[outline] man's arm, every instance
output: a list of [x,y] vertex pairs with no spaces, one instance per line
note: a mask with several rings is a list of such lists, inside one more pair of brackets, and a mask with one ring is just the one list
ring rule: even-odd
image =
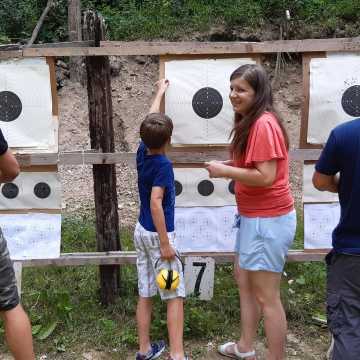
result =
[[158,89],[152,104],[150,108],[149,113],[158,113],[162,111],[160,111],[161,103],[162,99],[169,85],[169,81],[165,79],[162,79],[156,82],[156,84]]
[[160,250],[162,259],[167,260],[173,259],[175,256],[175,252],[171,245],[170,245],[167,233],[164,211],[163,210],[162,204],[164,193],[164,187],[154,186],[151,193],[150,205],[151,213],[154,225],[159,236],[160,244]]
[[315,171],[313,175],[312,182],[315,188],[320,191],[330,191],[328,192],[338,193],[338,189],[339,177],[336,175],[326,175],[321,173],[317,171]]
[[9,149],[4,153],[4,154],[0,155],[0,183],[9,182],[10,182],[15,179],[18,175],[20,171],[20,167],[15,157]]

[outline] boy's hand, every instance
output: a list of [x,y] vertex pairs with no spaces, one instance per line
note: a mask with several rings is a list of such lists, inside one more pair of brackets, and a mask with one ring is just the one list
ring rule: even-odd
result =
[[161,257],[162,260],[171,260],[175,258],[176,253],[172,246],[169,244],[165,245],[160,245],[160,249]]
[[161,79],[154,84],[156,85],[158,89],[158,93],[162,95],[163,94],[165,93],[169,85],[169,80],[165,79]]

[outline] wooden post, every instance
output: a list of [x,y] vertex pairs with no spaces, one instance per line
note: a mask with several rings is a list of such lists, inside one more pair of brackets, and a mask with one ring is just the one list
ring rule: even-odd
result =
[[[86,57],[86,63],[90,128],[91,148],[104,152],[115,152],[114,141],[113,118],[109,59],[106,55],[105,56]],[[116,181],[115,164],[107,165],[93,165],[94,189],[96,212],[97,249],[102,252],[121,250],[119,236],[118,201],[117,203]],[[120,275],[119,266],[100,266],[100,281],[101,285],[100,294],[102,304],[107,305],[114,302],[119,290]],[[85,14],[84,21],[84,37],[88,40],[95,40],[95,46],[100,46],[100,42],[103,38],[104,32],[103,21],[102,17],[90,11]]]
[[[81,0],[68,0],[68,25],[69,41],[82,41],[81,20]],[[81,68],[82,61],[82,57],[71,57],[69,62],[70,74],[70,79],[73,81],[80,82],[82,79],[82,66]]]

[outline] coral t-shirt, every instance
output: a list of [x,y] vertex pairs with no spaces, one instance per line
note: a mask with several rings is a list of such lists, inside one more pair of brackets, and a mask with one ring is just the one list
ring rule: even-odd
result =
[[239,158],[234,159],[234,166],[245,168],[256,168],[255,163],[277,159],[277,168],[275,180],[271,186],[265,187],[253,187],[245,185],[236,180],[235,185],[235,194],[239,214],[249,217],[270,217],[282,215],[291,211],[295,205],[290,191],[289,182],[289,174],[288,153],[281,128],[277,120],[271,112],[266,112],[255,121],[250,130],[248,141],[245,153]]

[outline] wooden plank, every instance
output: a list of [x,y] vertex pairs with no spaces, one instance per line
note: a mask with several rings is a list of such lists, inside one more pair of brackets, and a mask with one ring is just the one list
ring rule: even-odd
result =
[[[136,264],[136,252],[132,251],[111,251],[113,252],[67,253],[61,254],[60,258],[50,259],[21,260],[23,267],[61,266],[72,266],[95,265],[120,265]],[[293,262],[323,261],[327,253],[328,252],[321,251],[310,253],[300,250],[290,250],[286,261]],[[217,264],[222,264],[231,263],[234,261],[235,253],[231,252],[222,253],[206,252],[195,252],[193,253],[186,253],[182,254],[182,257],[192,256],[211,257],[214,259]]]
[[1,51],[0,49],[0,60],[10,59],[14,58],[18,58],[23,56],[23,54],[22,50],[17,50],[5,51]]
[[55,117],[59,115],[59,110],[57,92],[56,71],[55,62],[55,58],[53,57],[48,57],[47,56],[46,61],[49,67],[50,79],[51,90],[52,100],[52,113]]
[[303,94],[301,110],[301,115],[300,138],[300,142],[299,147],[305,149],[321,149],[323,145],[319,144],[310,144],[307,142],[308,126],[309,109],[310,97],[310,62],[312,58],[322,58],[326,57],[326,53],[322,52],[317,53],[304,53],[302,56],[302,62],[303,90]]
[[16,283],[19,297],[21,297],[22,287],[22,262],[20,261],[15,261],[14,263],[13,261],[13,266],[15,274]]
[[71,46],[62,48],[58,47],[38,48],[27,48],[23,50],[23,56],[27,57],[48,56],[108,56],[113,55],[117,56],[138,55],[160,55],[209,54],[243,54],[250,53],[254,54],[286,52],[290,53],[340,51],[347,52],[355,52],[360,51],[360,42],[359,38],[332,38],[330,39],[279,40],[275,41],[255,42],[150,42],[143,42],[139,41],[127,42],[123,42],[105,41],[101,42],[101,47],[79,47]]
[[[16,154],[17,159],[24,171],[33,171],[25,168],[29,167],[51,165],[78,165],[105,164],[125,163],[131,166],[135,166],[136,153],[128,152],[100,153],[87,151],[85,152],[69,152],[42,154],[37,153],[25,154]],[[226,160],[229,156],[228,151],[224,149],[208,148],[203,148],[175,149],[173,148],[168,155],[175,165],[183,165],[187,164],[196,166],[201,164],[205,161],[216,160]],[[315,161],[320,157],[321,149],[297,149],[289,151],[290,161]],[[44,168],[39,168],[40,171]]]
[[[73,41],[65,42],[51,43],[33,44],[30,48],[30,49],[35,48],[55,48],[84,47],[90,47],[94,46],[94,42],[93,40],[90,40],[86,41]],[[0,49],[1,51],[1,46]]]

